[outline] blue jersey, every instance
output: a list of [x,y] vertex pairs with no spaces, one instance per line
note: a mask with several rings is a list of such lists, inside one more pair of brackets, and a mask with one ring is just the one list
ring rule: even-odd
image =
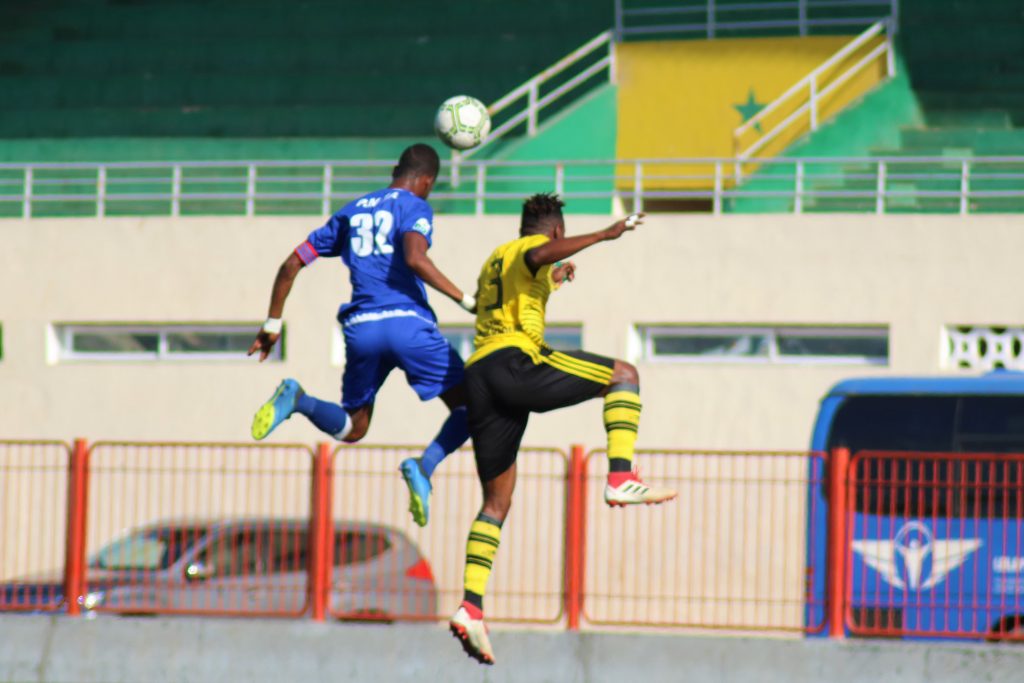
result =
[[428,302],[423,282],[405,262],[403,240],[405,234],[411,231],[421,234],[427,241],[428,247],[432,244],[433,211],[427,202],[405,189],[388,188],[373,192],[351,202],[335,213],[325,225],[311,232],[307,240],[294,251],[307,266],[318,257],[340,256],[349,270],[352,289],[352,301],[341,306],[337,318],[342,322],[358,314],[392,311],[413,311],[436,323],[436,317]]

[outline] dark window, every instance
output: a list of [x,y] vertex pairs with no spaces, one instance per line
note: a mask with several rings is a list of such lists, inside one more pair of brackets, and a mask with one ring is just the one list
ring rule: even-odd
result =
[[[973,453],[1024,453],[1024,397],[965,397],[961,400],[960,417],[956,439],[956,450]],[[1022,517],[1024,502],[1024,462],[1013,460],[996,462],[989,458],[965,458],[962,464],[961,476],[963,481],[962,514],[973,517]]]
[[88,564],[92,567],[106,569],[147,570],[165,569],[173,564],[190,548],[205,537],[206,531],[205,527],[176,527],[141,531],[114,541],[98,551]]
[[370,532],[344,532],[336,534],[336,543],[334,555],[334,566],[344,566],[368,561],[382,554],[390,548],[390,543],[384,534]]
[[856,487],[854,503],[858,511],[892,515],[993,517],[1024,516],[1024,464],[1014,461],[996,462],[976,454],[991,453],[1024,453],[1024,397],[1004,396],[863,396],[850,398],[838,409],[828,441],[829,448],[847,447],[853,455],[861,451],[904,451],[930,453],[971,453],[961,458],[896,458],[879,455],[859,459],[854,474],[860,484]]
[[214,538],[199,559],[210,567],[211,577],[249,576],[260,572],[262,565],[259,548],[260,542],[258,533],[253,529]]
[[276,528],[269,530],[266,544],[267,560],[266,564],[268,573],[288,573],[307,571],[309,562],[308,533],[303,529]]

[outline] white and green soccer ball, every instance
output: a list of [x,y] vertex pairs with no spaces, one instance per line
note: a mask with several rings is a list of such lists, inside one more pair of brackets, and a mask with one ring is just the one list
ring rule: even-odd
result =
[[438,109],[434,123],[436,133],[445,144],[455,149],[466,150],[478,146],[486,137],[490,130],[491,122],[486,106],[478,99],[465,95],[459,95],[445,100]]

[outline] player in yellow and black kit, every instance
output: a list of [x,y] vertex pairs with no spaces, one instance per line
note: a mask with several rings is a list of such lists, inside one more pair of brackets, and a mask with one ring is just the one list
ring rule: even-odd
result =
[[628,363],[580,351],[558,352],[544,344],[545,308],[549,294],[574,275],[575,264],[559,262],[598,242],[616,239],[640,223],[640,213],[598,232],[565,238],[561,199],[549,194],[536,194],[524,203],[519,238],[496,248],[484,264],[478,282],[475,351],[466,364],[469,423],[478,472],[484,491],[484,504],[470,531],[467,546],[464,601],[449,624],[469,655],[484,663],[494,663],[493,653],[483,620],[482,601],[515,485],[517,452],[531,412],[545,412],[604,396],[604,425],[608,436],[609,473],[604,498],[610,506],[659,503],[675,498],[675,491],[649,486],[638,479],[632,463],[641,407],[637,369]]

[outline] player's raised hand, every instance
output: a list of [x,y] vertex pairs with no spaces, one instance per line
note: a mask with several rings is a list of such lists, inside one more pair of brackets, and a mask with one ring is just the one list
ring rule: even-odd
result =
[[621,236],[624,232],[634,230],[637,226],[642,224],[645,213],[641,212],[632,214],[614,224],[605,230],[605,240],[614,240]]
[[551,273],[552,280],[558,285],[560,285],[567,281],[571,282],[574,278],[576,266],[572,261],[557,263]]
[[260,352],[259,362],[263,362],[269,355],[280,336],[280,333],[269,333],[261,329],[246,355],[251,356],[258,351]]

